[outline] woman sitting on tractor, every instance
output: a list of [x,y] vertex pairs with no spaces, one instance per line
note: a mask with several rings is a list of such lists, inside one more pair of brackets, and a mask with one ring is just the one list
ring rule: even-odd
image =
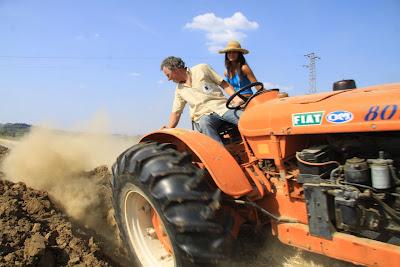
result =
[[[226,69],[224,72],[225,80],[233,86],[236,91],[252,83],[258,82],[253,72],[249,66],[246,62],[244,55],[249,53],[249,51],[241,47],[240,43],[237,41],[230,41],[224,49],[219,51],[220,54],[225,53],[225,65]],[[240,93],[246,97],[250,97],[253,93],[250,87],[248,89]]]

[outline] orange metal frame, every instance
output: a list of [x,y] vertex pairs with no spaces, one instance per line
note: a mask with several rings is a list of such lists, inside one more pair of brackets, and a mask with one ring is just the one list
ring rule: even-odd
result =
[[[397,266],[400,262],[400,247],[343,233],[334,233],[332,240],[311,236],[309,232],[306,206],[302,194],[302,186],[295,181],[299,171],[286,165],[296,152],[308,146],[310,141],[315,141],[328,133],[400,131],[400,84],[391,84],[347,91],[339,91],[298,97],[280,98],[275,91],[264,93],[254,98],[247,107],[239,122],[239,129],[243,140],[248,162],[239,165],[226,149],[207,136],[190,131],[175,129],[162,130],[145,136],[142,141],[152,140],[160,142],[174,143],[180,151],[188,151],[206,167],[216,184],[223,192],[236,198],[246,195],[260,206],[278,216],[294,219],[299,223],[272,223],[274,233],[284,243],[335,258],[369,266]],[[316,125],[299,126],[294,124],[293,114],[321,111],[321,121]],[[354,117],[346,123],[336,124],[328,121],[326,115],[339,110],[350,112]],[[263,160],[272,160],[277,168],[275,172],[264,173],[257,165]]]
[[219,188],[226,194],[236,197],[242,196],[252,191],[253,189],[246,176],[231,154],[220,144],[207,136],[197,132],[180,129],[164,129],[144,136],[141,142],[150,140],[165,143],[171,143],[176,145],[178,150],[183,152],[185,151],[190,153],[195,157],[194,161],[198,160],[202,162]]
[[400,249],[398,246],[364,238],[360,238],[355,236],[336,232],[331,240],[315,237],[309,234],[308,226],[304,224],[294,223],[290,224],[286,223],[278,224],[273,223],[274,234],[276,234],[280,241],[286,244],[294,246],[331,257],[351,262],[356,264],[360,264],[368,266],[372,266],[391,267],[398,266],[400,262]]
[[[250,105],[243,114],[239,123],[239,129],[245,142],[246,146],[252,157],[260,160],[267,159],[273,160],[277,169],[277,173],[265,176],[271,184],[268,188],[273,188],[258,204],[270,212],[279,216],[297,219],[299,223],[280,223],[272,222],[273,233],[284,243],[335,258],[369,266],[397,266],[400,262],[400,247],[398,246],[355,236],[350,234],[335,232],[331,240],[310,235],[307,218],[307,210],[302,194],[302,187],[295,181],[299,171],[293,168],[290,173],[284,163],[298,151],[308,146],[310,141],[316,141],[327,133],[400,131],[400,103],[400,84],[392,84],[348,91],[340,91],[300,97],[272,99],[268,96],[264,96],[269,105],[264,105],[261,96],[256,104]],[[321,111],[323,115],[319,125],[296,126],[293,121],[293,114],[312,112]],[[342,124],[335,124],[328,121],[326,115],[337,110],[344,110],[352,113],[353,117],[350,121]]]

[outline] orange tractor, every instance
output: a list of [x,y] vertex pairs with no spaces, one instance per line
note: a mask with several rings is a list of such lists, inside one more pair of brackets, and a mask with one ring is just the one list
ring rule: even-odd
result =
[[[115,214],[122,238],[133,260],[140,266],[210,266],[229,256],[229,252],[243,225],[249,225],[260,231],[268,229],[283,243],[330,257],[366,266],[400,266],[400,176],[398,170],[400,166],[400,84],[391,84],[355,89],[350,80],[335,82],[333,91],[310,95],[285,97],[276,90],[259,90],[240,107],[229,108],[244,109],[237,127],[220,129],[223,146],[207,136],[197,132],[181,129],[166,129],[157,131],[144,136],[141,141],[121,154],[113,167],[112,185]],[[258,82],[250,86],[263,85]]]

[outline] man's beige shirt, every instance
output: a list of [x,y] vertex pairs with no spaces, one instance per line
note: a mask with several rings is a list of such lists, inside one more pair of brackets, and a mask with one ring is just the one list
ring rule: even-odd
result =
[[189,106],[191,119],[196,122],[204,115],[210,114],[214,112],[221,116],[227,111],[226,104],[227,99],[222,92],[219,86],[224,79],[216,73],[208,64],[200,64],[191,68],[188,71],[191,76],[191,87],[182,84],[178,84],[175,91],[175,96],[172,109],[172,112],[181,114],[187,102]]

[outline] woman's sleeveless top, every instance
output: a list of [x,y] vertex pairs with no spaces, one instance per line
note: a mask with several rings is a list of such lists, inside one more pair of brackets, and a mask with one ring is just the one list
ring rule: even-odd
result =
[[[227,76],[225,76],[225,80],[229,83],[234,87],[235,91],[237,91],[241,88],[251,83],[247,76],[242,77],[242,79],[239,79],[239,77],[238,73],[234,73],[236,74],[231,78],[229,78],[227,74]],[[253,92],[250,87],[244,91],[240,93],[243,94],[253,94]]]

